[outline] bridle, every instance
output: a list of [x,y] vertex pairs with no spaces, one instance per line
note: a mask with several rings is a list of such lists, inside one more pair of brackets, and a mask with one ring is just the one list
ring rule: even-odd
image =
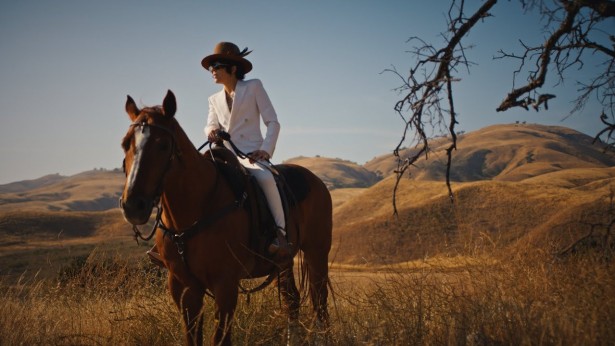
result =
[[[139,229],[137,225],[133,225],[134,238],[137,244],[139,239],[146,241],[151,240],[159,228],[164,231],[164,237],[168,236],[172,239],[183,262],[187,265],[185,254],[185,242],[194,235],[202,228],[212,224],[229,213],[242,207],[247,199],[247,193],[245,192],[231,203],[208,217],[197,220],[189,227],[180,231],[170,229],[162,222],[161,218],[163,210],[161,199],[163,188],[163,184],[170,169],[172,163],[176,157],[181,158],[182,154],[178,148],[176,135],[172,130],[164,126],[156,124],[150,124],[144,121],[139,122],[133,122],[129,126],[134,128],[135,132],[139,126],[143,132],[146,127],[159,128],[171,136],[171,149],[169,157],[161,179],[157,188],[153,203],[153,207],[157,209],[155,221],[148,235],[144,236],[143,232]],[[259,286],[249,289],[247,289],[239,285],[240,292],[248,295],[261,290],[268,286],[276,277],[276,272],[272,271],[268,276]],[[212,151],[212,144],[208,140],[197,150],[199,153],[202,148],[208,145],[212,156],[211,161],[214,166],[216,175],[213,194],[215,194],[219,185],[218,180],[220,172]],[[230,135],[225,132],[221,133],[227,137],[233,148],[237,148],[230,140]],[[124,158],[122,165],[124,173],[127,174],[126,170],[125,159]],[[121,208],[123,202],[121,196],[119,200]],[[214,297],[211,292],[205,291],[209,296]]]
[[[171,237],[177,246],[179,254],[184,258],[184,251],[185,241],[197,233],[200,228],[208,226],[232,211],[242,207],[247,198],[247,194],[245,192],[234,201],[228,205],[208,217],[199,219],[187,228],[180,230],[174,230],[164,225],[161,219],[163,208],[161,201],[161,197],[163,192],[163,185],[167,174],[175,157],[181,158],[181,151],[179,151],[175,134],[172,130],[164,126],[156,124],[151,124],[144,122],[135,122],[129,125],[136,128],[140,127],[143,132],[147,126],[160,129],[168,133],[172,139],[171,153],[168,160],[161,179],[159,183],[154,196],[153,205],[157,210],[155,222],[147,236],[141,231],[137,225],[133,225],[134,239],[138,242],[139,239],[146,241],[151,240],[159,227],[165,232],[165,236]],[[218,181],[220,173],[212,152],[212,159],[211,161],[215,168],[216,175],[214,184],[215,188],[210,194],[215,195],[219,186]],[[124,173],[126,173],[125,162],[123,163]],[[206,142],[201,148],[210,143],[211,150],[211,143]],[[120,206],[123,204],[122,199],[120,196]]]
[[[171,136],[171,145],[169,157],[168,159],[160,181],[157,186],[153,201],[153,208],[157,208],[157,211],[154,225],[146,237],[137,225],[133,225],[132,229],[134,233],[134,239],[138,242],[139,239],[146,241],[151,240],[155,234],[156,230],[162,225],[161,218],[163,209],[161,202],[161,198],[163,190],[163,184],[173,161],[177,158],[181,158],[182,154],[178,147],[175,133],[170,129],[168,127],[157,124],[151,124],[144,121],[139,122],[133,122],[128,126],[134,128],[133,131],[136,131],[140,127],[143,134],[146,127],[155,128],[162,130]],[[122,163],[123,172],[127,175],[125,158]],[[123,200],[120,196],[119,202],[121,208],[123,204]]]

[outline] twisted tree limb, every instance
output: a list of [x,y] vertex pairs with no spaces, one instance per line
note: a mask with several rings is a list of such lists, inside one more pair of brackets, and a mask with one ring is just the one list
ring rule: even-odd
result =
[[[466,58],[461,41],[476,24],[480,20],[490,16],[488,11],[496,4],[498,0],[488,0],[469,18],[464,18],[464,0],[457,6],[454,0],[449,10],[448,19],[450,38],[446,38],[447,44],[443,48],[437,49],[414,36],[409,40],[418,40],[422,45],[413,52],[421,58],[411,70],[407,79],[402,76],[395,70],[387,70],[398,75],[405,82],[398,90],[407,92],[406,96],[397,102],[394,108],[405,123],[402,138],[395,149],[394,154],[398,161],[393,198],[394,215],[397,215],[396,194],[400,181],[408,169],[423,155],[427,156],[429,149],[429,144],[425,127],[425,123],[448,122],[448,130],[451,136],[451,143],[447,150],[448,163],[447,174],[447,184],[451,201],[453,196],[450,184],[450,170],[452,151],[456,149],[457,138],[454,125],[458,124],[455,111],[452,82],[457,81],[450,71],[456,71],[458,66],[464,66],[468,69],[471,64]],[[406,157],[402,157],[401,149],[405,142],[410,129],[414,130],[418,150]],[[411,114],[407,119],[403,114],[407,111]],[[457,15],[452,15],[454,8],[458,8]],[[444,118],[448,114],[448,121]],[[446,100],[443,106],[442,99]],[[444,93],[445,97],[440,96]]]
[[[599,25],[606,19],[615,17],[615,1],[605,0],[556,0],[552,3],[541,0],[519,0],[525,10],[539,10],[547,24],[547,28],[553,28],[542,45],[534,47],[521,43],[524,49],[523,54],[511,54],[500,50],[495,59],[511,58],[518,59],[519,67],[513,74],[513,88],[497,108],[498,113],[516,107],[539,110],[548,108],[549,101],[557,95],[538,91],[544,86],[548,76],[554,74],[562,82],[566,79],[565,72],[573,67],[584,68],[584,58],[589,54],[603,58],[604,72],[590,78],[589,84],[579,82],[578,97],[570,114],[581,111],[590,97],[595,96],[603,107],[600,118],[605,127],[596,137],[594,141],[603,140],[606,144],[606,149],[615,149],[615,34],[606,35],[611,44],[597,42],[593,34],[601,32]],[[402,84],[397,90],[405,96],[395,104],[394,108],[404,122],[402,136],[393,153],[397,159],[396,180],[393,193],[394,215],[398,213],[396,202],[398,186],[405,173],[424,155],[426,159],[430,151],[426,125],[445,125],[450,136],[450,144],[446,150],[447,156],[446,183],[451,201],[453,197],[450,181],[452,154],[457,146],[456,130],[457,116],[454,105],[454,91],[452,83],[460,79],[454,76],[460,66],[470,69],[471,63],[466,57],[462,39],[483,19],[490,17],[489,11],[496,5],[497,0],[486,0],[469,18],[465,16],[465,0],[452,0],[448,13],[447,30],[441,34],[447,43],[440,49],[414,36],[408,40],[420,43],[412,52],[418,60],[406,78],[394,69],[386,70],[400,77]],[[515,88],[515,78],[530,64],[535,63],[535,70],[528,72],[527,83]],[[414,150],[402,152],[402,148],[412,133]]]

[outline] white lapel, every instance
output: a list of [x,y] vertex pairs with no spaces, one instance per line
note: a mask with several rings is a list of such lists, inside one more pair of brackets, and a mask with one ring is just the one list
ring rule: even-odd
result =
[[[239,117],[237,112],[239,112],[240,106],[243,100],[243,96],[245,95],[245,82],[240,80],[239,80],[235,88],[235,94],[232,109],[230,113],[229,129],[239,120],[238,117]],[[223,91],[224,104],[227,105],[224,93]],[[226,109],[228,110],[228,106]]]
[[223,128],[228,131],[230,127],[229,128],[231,118],[231,114],[228,108],[228,105],[226,101],[226,97],[224,89],[214,95],[214,103],[216,110],[219,115],[219,121]]

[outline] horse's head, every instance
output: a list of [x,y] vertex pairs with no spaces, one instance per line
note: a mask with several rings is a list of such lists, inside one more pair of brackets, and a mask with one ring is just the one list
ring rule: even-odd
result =
[[174,94],[169,90],[161,106],[144,108],[139,110],[132,98],[128,95],[126,103],[126,110],[132,122],[122,142],[125,155],[123,164],[126,180],[120,204],[125,219],[133,225],[141,225],[148,221],[153,208],[158,202],[162,193],[164,181],[174,159],[178,152],[175,131],[177,124],[173,118],[176,111],[176,100]]

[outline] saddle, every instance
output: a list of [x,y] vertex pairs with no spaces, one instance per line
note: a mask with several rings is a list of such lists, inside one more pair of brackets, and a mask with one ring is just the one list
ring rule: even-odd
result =
[[[245,199],[244,208],[248,211],[251,220],[250,235],[250,249],[259,255],[271,259],[272,255],[267,251],[267,247],[277,235],[277,226],[268,205],[266,197],[256,180],[244,166],[240,163],[235,154],[224,146],[217,146],[204,153],[206,157],[213,160],[224,178],[226,179],[238,201]],[[309,189],[306,179],[296,167],[285,165],[274,165],[274,169],[278,174],[273,174],[281,197],[287,228],[287,239],[291,249],[291,256],[295,254],[298,249],[297,244],[299,228],[291,226],[298,224],[292,218],[290,210],[308,195]]]

